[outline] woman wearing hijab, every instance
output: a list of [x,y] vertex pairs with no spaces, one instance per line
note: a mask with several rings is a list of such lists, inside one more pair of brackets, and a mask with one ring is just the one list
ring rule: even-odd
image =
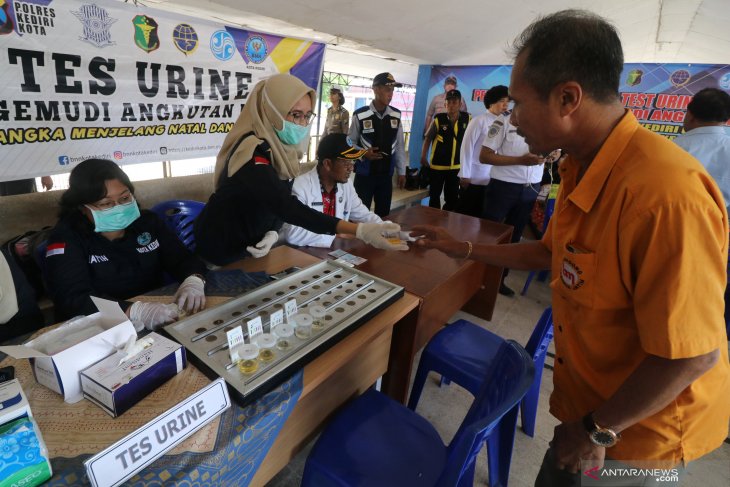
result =
[[[123,170],[112,161],[99,159],[89,159],[82,162],[71,171],[68,190],[61,196],[59,221],[49,237],[46,254],[47,277],[57,319],[62,320],[79,315],[87,315],[98,311],[89,296],[94,296],[117,301],[139,331],[144,327],[151,329],[178,319],[180,310],[194,313],[205,306],[204,282],[205,264],[186,249],[178,239],[154,213],[139,209],[134,196],[134,187]],[[127,301],[131,298],[162,286],[165,272],[182,282],[170,304],[155,302]]]
[[316,93],[296,77],[286,74],[279,74],[262,81],[254,87],[240,116],[227,136],[217,157],[215,175],[216,189],[195,223],[196,251],[209,262],[218,265],[224,265],[249,255],[260,257],[266,255],[279,238],[277,232],[284,222],[321,234],[350,234],[377,248],[392,250],[407,250],[407,244],[393,245],[383,237],[383,233],[397,231],[401,228],[395,223],[363,223],[357,224],[326,215],[303,204],[291,194],[291,180],[311,168],[314,164],[300,164],[302,153],[299,145],[308,135]]

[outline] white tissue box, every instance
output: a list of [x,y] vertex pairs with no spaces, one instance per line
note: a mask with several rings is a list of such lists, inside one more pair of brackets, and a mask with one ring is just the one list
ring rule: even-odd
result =
[[67,403],[79,402],[83,397],[79,376],[79,372],[105,357],[116,352],[117,348],[122,347],[126,344],[130,336],[137,336],[134,326],[116,302],[91,297],[100,312],[85,317],[82,321],[68,322],[22,345],[0,347],[0,351],[17,359],[28,358],[37,382],[62,395]]
[[183,370],[186,365],[185,347],[154,332],[144,338],[153,338],[153,343],[149,346],[121,363],[124,354],[120,352],[104,359],[81,372],[82,389],[85,397],[96,404],[113,417],[119,416],[168,380]]

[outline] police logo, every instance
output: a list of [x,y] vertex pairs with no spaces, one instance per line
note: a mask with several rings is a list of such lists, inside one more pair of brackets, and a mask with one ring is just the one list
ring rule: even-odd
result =
[[256,36],[252,36],[247,39],[244,44],[244,52],[249,61],[256,64],[262,63],[266,58],[268,54],[268,46],[264,38],[258,35]]
[[372,120],[364,120],[363,123],[363,128],[366,129],[370,130],[373,129],[373,125]]
[[160,41],[158,33],[158,24],[154,19],[145,15],[138,15],[133,18],[132,22],[135,28],[134,41],[139,48],[148,53],[160,48]]
[[12,5],[4,0],[0,0],[0,35],[6,35],[12,33],[14,29],[14,24],[12,18],[11,9]]
[[173,43],[178,50],[187,56],[189,54],[193,53],[197,48],[199,43],[199,39],[197,34],[193,27],[189,24],[181,23],[174,28],[172,36]]
[[584,284],[584,280],[580,277],[583,273],[577,265],[566,258],[564,258],[561,273],[561,280],[565,286],[572,290],[576,290]]
[[148,245],[151,241],[151,235],[149,232],[145,232],[137,236],[137,242],[139,245],[144,246]]
[[113,23],[118,20],[110,17],[105,9],[92,4],[85,4],[80,7],[78,11],[71,11],[71,13],[79,19],[83,26],[83,35],[78,39],[92,44],[98,47],[104,47],[116,44],[111,39],[110,28]]
[[398,119],[392,119],[390,120],[391,128],[395,129],[398,128]]
[[226,61],[232,58],[236,50],[233,36],[225,30],[218,30],[211,35],[210,44],[210,49],[217,60]]

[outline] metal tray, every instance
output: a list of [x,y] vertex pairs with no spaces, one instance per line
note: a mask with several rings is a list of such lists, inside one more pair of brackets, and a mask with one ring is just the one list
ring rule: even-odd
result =
[[[186,347],[190,359],[210,378],[224,377],[233,396],[240,404],[245,405],[287,379],[292,373],[307,364],[403,295],[403,288],[368,274],[332,261],[322,261],[276,281],[271,282],[215,307],[207,309],[165,327],[165,332]],[[291,299],[296,299],[300,312],[305,312],[308,305],[323,305],[327,311],[324,329],[305,340],[292,336],[289,350],[275,350],[275,358],[269,362],[259,362],[258,370],[251,374],[242,374],[235,363],[231,363],[227,344],[226,331],[240,325],[247,336],[247,322],[261,315],[264,332],[269,332],[269,316]]]

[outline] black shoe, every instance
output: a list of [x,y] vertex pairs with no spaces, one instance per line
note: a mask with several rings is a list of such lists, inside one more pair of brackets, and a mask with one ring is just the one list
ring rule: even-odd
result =
[[501,283],[500,286],[499,290],[499,294],[509,297],[513,297],[515,295],[515,291],[508,287],[503,283]]

